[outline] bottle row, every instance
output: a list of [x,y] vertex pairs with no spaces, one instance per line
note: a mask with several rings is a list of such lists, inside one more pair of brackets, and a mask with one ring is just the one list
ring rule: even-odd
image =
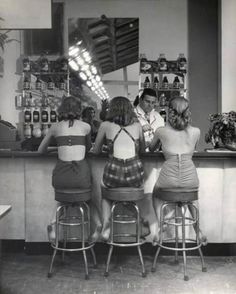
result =
[[56,109],[45,108],[41,108],[43,109],[37,107],[33,109],[31,108],[26,107],[24,110],[24,123],[28,123],[26,124],[33,123],[53,123],[57,122],[58,118]]
[[154,72],[181,72],[185,73],[187,69],[187,60],[183,53],[180,53],[177,59],[178,60],[171,61],[166,59],[165,54],[162,53],[156,61],[152,61],[148,60],[147,59],[145,54],[141,54],[140,57],[140,71],[141,73]]
[[15,104],[17,108],[27,107],[31,108],[32,107],[49,107],[53,108],[57,107],[61,104],[61,100],[63,96],[62,97],[50,95],[44,95],[40,96],[36,95],[35,94],[34,92],[32,96],[32,92],[26,92],[22,94],[24,95],[19,95],[15,97]]
[[68,61],[66,57],[60,57],[56,60],[49,60],[47,56],[43,55],[36,60],[37,61],[30,60],[30,58],[26,56],[22,60],[23,72],[40,72],[44,73],[49,72],[67,72],[68,70]]
[[42,124],[36,124],[32,125],[27,123],[27,124],[24,125],[24,137],[27,138],[35,137],[36,138],[40,138],[42,136],[46,136],[51,125],[52,124],[46,124],[40,125]]
[[29,90],[33,89],[41,91],[45,91],[46,89],[50,90],[54,90],[56,88],[60,90],[65,91],[67,90],[67,84],[66,80],[63,76],[59,77],[58,76],[53,78],[50,76],[48,76],[46,80],[44,78],[44,80],[39,77],[34,81],[30,76],[25,75],[23,82],[23,90]]
[[151,83],[149,78],[150,77],[146,76],[144,81],[143,84],[143,88],[153,88],[158,90],[159,89],[180,89],[181,87],[181,83],[178,76],[175,76],[173,83],[169,83],[167,76],[164,76],[160,84],[157,76],[154,77],[153,83]]

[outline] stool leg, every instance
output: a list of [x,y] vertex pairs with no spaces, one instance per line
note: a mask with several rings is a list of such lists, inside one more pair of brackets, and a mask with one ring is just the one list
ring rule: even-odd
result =
[[184,269],[184,280],[187,281],[189,280],[189,278],[187,274],[186,256],[186,252],[185,250],[186,246],[185,241],[185,209],[184,205],[181,205],[181,214],[182,218],[181,216],[182,224],[182,243],[183,253]]
[[88,270],[88,265],[87,261],[86,250],[84,249],[83,248],[85,248],[85,221],[84,210],[81,204],[79,207],[81,215],[82,234],[82,248],[83,253],[85,268],[85,278],[86,280],[89,279]]
[[[138,207],[136,203],[133,203],[133,205],[136,211],[136,242],[139,243],[140,243],[140,236],[141,232],[140,225],[140,212]],[[146,272],[143,259],[142,253],[140,245],[137,246],[137,247],[139,255],[140,261],[142,268],[142,277],[146,277]]]
[[[66,248],[67,244],[67,235],[68,233],[67,228],[68,230],[67,226],[63,226],[63,248]],[[66,205],[63,209],[63,212],[65,219],[68,215],[68,208]],[[65,259],[65,251],[62,251],[62,260],[64,263]]]
[[[175,248],[177,249],[178,247],[178,239],[179,241],[178,232],[178,226],[179,225],[175,225]],[[175,223],[177,224],[178,218],[177,219],[178,215],[178,206],[179,205],[175,204]],[[175,250],[175,262],[177,265],[178,261],[178,251],[179,250]]]
[[59,217],[60,211],[62,207],[63,206],[59,206],[57,209],[56,213],[56,217],[55,232],[55,246],[56,248],[54,249],[50,265],[48,274],[48,278],[51,278],[52,276],[53,265],[57,251],[59,240]]
[[91,250],[93,260],[94,266],[94,268],[97,268],[97,264],[96,257],[93,247],[89,250]]
[[[163,235],[163,227],[164,223],[163,214],[163,209],[165,208],[165,204],[163,204],[161,205],[160,214],[160,245],[162,245]],[[156,271],[156,267],[157,259],[159,255],[161,248],[162,247],[158,246],[154,259],[151,271],[154,272]]]
[[109,266],[112,253],[113,249],[113,245],[110,245],[108,256],[106,265],[106,269],[104,275],[106,277],[108,277],[109,273]]
[[146,277],[146,272],[143,259],[142,252],[139,244],[137,247],[139,255],[140,261],[142,268],[142,277]]
[[[195,211],[195,216],[196,214],[195,218],[196,224],[195,223],[196,229],[196,234],[197,244],[201,243],[200,242],[199,231],[200,233],[199,224],[199,212],[197,208],[196,209],[195,205],[191,205],[194,207]],[[202,272],[207,272],[207,269],[205,265],[204,258],[201,248],[200,246],[198,249],[201,261],[202,267]]]

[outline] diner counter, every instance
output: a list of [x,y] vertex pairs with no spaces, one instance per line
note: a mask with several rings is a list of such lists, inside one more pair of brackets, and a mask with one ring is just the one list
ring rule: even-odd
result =
[[[57,152],[52,150],[48,154],[44,155],[34,152],[0,150],[0,162],[1,166],[0,173],[0,205],[8,204],[12,206],[12,211],[1,220],[0,225],[0,234],[2,239],[7,239],[24,240],[27,242],[48,242],[46,228],[54,212],[56,205],[54,198],[54,191],[51,184],[51,174],[57,159]],[[201,228],[208,238],[209,242],[216,243],[236,243],[236,221],[235,217],[236,213],[236,159],[236,152],[230,151],[217,151],[211,150],[211,152],[195,152],[193,157],[198,173],[200,182],[199,197],[200,219]],[[152,206],[152,190],[157,179],[163,162],[163,155],[161,151],[154,153],[146,153],[141,156],[144,164],[145,176],[144,192],[146,197],[143,201],[143,212],[144,217],[153,213]],[[93,180],[92,193],[92,198],[100,211],[101,197],[100,185],[104,167],[108,155],[104,153],[98,156],[89,154],[89,161],[91,168]]]

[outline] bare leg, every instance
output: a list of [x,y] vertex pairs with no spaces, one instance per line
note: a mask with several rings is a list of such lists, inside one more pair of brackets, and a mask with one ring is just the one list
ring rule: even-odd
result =
[[111,202],[109,200],[103,199],[102,199],[102,208],[103,220],[103,224],[101,236],[102,236],[103,240],[108,240],[110,235],[110,225],[111,207]]
[[[201,242],[203,246],[206,246],[208,242],[207,238],[202,232],[199,226],[199,233],[200,237],[199,237]],[[190,205],[189,204],[188,209],[192,217],[194,218],[196,217],[195,213],[195,209],[192,209],[194,208]],[[195,223],[193,226],[193,227],[195,231],[196,234],[197,232],[197,228]],[[198,203],[195,204],[198,205]]]
[[157,217],[155,211],[153,207],[152,199],[152,195],[151,194],[146,197],[143,200],[139,201],[138,205],[140,210],[141,216],[147,221],[149,225],[150,233],[149,237],[150,237],[153,243],[157,242],[159,239],[159,229]]
[[57,202],[54,209],[53,208],[53,213],[51,218],[50,223],[47,227],[48,238],[51,243],[54,243],[55,241],[56,236],[55,235],[55,229],[56,217],[56,213],[57,207],[61,204]]
[[99,214],[98,208],[96,206],[92,201],[90,205],[91,211],[91,222],[93,222],[94,228],[95,228],[93,233],[90,238],[91,242],[96,242],[100,237],[101,232],[102,228],[101,218]]

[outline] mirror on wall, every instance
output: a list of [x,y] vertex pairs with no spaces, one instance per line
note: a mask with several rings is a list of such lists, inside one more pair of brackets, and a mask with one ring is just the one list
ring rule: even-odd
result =
[[[139,18],[108,18],[103,14],[100,18],[69,18],[68,24],[69,56],[70,54],[70,49],[75,48],[77,44],[80,52],[85,51],[89,53],[90,61],[89,60],[88,55],[89,67],[93,66],[97,69],[97,73],[101,78],[102,83],[108,94],[109,98],[119,95],[125,95],[134,99],[138,92],[138,73],[139,67],[138,63],[139,59]],[[79,58],[79,52],[77,52],[77,59],[79,63],[77,70],[81,78],[81,70],[88,76],[86,78],[82,73],[82,76],[90,88],[93,89],[90,83],[91,77],[86,72],[87,69],[80,57],[84,58],[82,52]]]

